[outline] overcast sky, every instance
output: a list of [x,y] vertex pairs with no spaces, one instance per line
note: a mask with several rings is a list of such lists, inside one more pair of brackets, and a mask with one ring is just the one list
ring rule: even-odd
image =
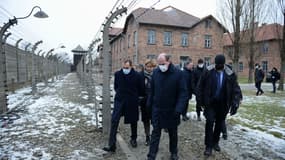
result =
[[[63,50],[70,53],[70,50],[74,49],[79,44],[87,49],[88,46],[94,38],[100,27],[116,2],[118,0],[0,0],[0,24],[7,23],[9,18],[26,16],[36,4],[39,6],[50,16],[46,19],[37,19],[32,16],[27,19],[19,20],[19,24],[12,26],[10,32],[14,35],[9,38],[9,43],[15,44],[16,39],[22,38],[27,42],[35,43],[40,40],[43,40],[43,44],[39,45],[38,50],[42,49],[42,50],[47,51],[53,48],[55,48],[62,44],[67,47],[64,49],[58,49],[58,51]],[[128,15],[133,10],[139,7],[144,7],[148,8],[158,2],[153,8],[160,9],[170,5],[181,10],[200,18],[204,17],[210,14],[216,16],[216,0],[137,0],[137,1],[136,5],[128,11]],[[132,0],[120,0],[119,4],[121,3],[127,7]],[[125,20],[125,16],[115,25],[121,27]]]

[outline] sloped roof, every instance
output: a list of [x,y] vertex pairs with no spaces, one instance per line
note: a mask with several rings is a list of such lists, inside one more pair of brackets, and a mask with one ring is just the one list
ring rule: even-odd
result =
[[167,25],[168,26],[182,27],[189,28],[200,20],[199,18],[182,11],[171,6],[167,7],[159,10],[146,8],[139,8],[135,10],[128,16],[127,20],[127,22],[129,18],[133,16],[136,20],[138,23],[147,24]]
[[201,19],[199,20],[201,21],[199,21],[195,24],[192,26],[190,27],[192,28],[203,22],[208,19],[211,19],[217,22],[219,26],[220,25],[226,32],[228,30],[216,19],[213,15],[209,15]]
[[118,36],[121,32],[122,34],[123,29],[122,28],[118,28],[112,27],[114,28],[109,28],[109,36]]
[[85,50],[79,45],[74,49],[72,51],[73,53],[82,54],[83,53],[87,53],[87,50]]
[[[282,33],[283,27],[282,25],[275,23],[271,24],[267,24],[269,25],[264,24],[256,29],[255,32],[255,42],[259,42],[278,39],[283,39]],[[225,46],[229,46],[232,45],[232,42],[228,34],[225,34],[224,37],[224,44]],[[245,41],[250,38],[246,35],[250,35],[249,32],[249,30],[246,30],[241,32],[243,36],[241,41],[247,42],[249,41]],[[233,38],[233,33],[231,33],[231,37]]]

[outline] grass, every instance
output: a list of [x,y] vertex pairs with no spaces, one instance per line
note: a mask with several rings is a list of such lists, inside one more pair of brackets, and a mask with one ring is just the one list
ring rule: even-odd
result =
[[[261,131],[272,135],[278,138],[281,138],[285,140],[285,108],[281,102],[281,100],[284,100],[285,92],[278,92],[275,94],[268,92],[265,93],[264,99],[260,97],[255,97],[255,90],[242,90],[244,96],[253,100],[252,102],[248,100],[241,105],[238,111],[238,114],[227,119],[229,123],[233,125],[238,124],[245,127],[252,129]],[[195,112],[196,110],[195,103],[190,103],[188,109],[189,112]],[[281,128],[282,131],[279,132],[277,131]],[[268,101],[265,100],[268,99]]]
[[246,77],[238,77],[238,82],[241,84],[247,84],[248,82],[248,78]]
[[[270,101],[255,102],[248,104],[242,104],[238,111],[238,117],[233,117],[228,121],[232,124],[239,124],[246,127],[253,129],[258,130],[269,133],[276,137],[280,138],[285,139],[285,135],[277,131],[269,131],[275,126],[279,128],[285,128],[285,107],[282,107],[279,102],[280,99],[280,101],[284,99],[285,93],[283,92],[276,94],[270,93],[269,92],[267,96],[272,97],[272,100],[274,99],[274,101]],[[253,92],[254,91],[245,90],[244,92],[243,90],[243,95],[248,96],[255,96]]]

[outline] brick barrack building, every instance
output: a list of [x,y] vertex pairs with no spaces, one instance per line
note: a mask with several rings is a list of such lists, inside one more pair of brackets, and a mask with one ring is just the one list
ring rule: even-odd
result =
[[[212,63],[216,54],[223,53],[226,55],[232,46],[228,40],[225,27],[213,16],[209,15],[201,19],[178,9],[170,6],[159,10],[155,9],[139,8],[130,13],[127,18],[123,28],[112,28],[110,31],[112,59],[112,72],[120,68],[122,63],[126,59],[131,59],[136,64],[142,64],[147,59],[155,59],[159,53],[165,52],[171,55],[173,63],[183,67],[185,62],[190,57],[196,65],[199,58],[203,58],[207,66]],[[277,52],[273,51],[279,49],[272,49],[277,47],[274,40],[277,36],[269,37],[270,33],[266,36],[260,36],[257,38],[258,42],[264,49],[268,47],[267,54],[257,57],[256,61],[262,64],[267,69],[273,66],[279,67],[280,62],[277,61],[281,58],[272,58],[276,56]],[[239,74],[243,76],[248,76],[248,67],[245,55],[241,57]],[[228,57],[226,62],[231,63],[231,61]],[[266,26],[260,26],[264,28]]]

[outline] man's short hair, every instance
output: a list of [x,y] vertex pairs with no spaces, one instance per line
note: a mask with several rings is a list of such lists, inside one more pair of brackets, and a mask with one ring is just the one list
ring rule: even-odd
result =
[[128,59],[124,61],[124,64],[129,63],[131,67],[132,65],[132,61],[129,59]]

